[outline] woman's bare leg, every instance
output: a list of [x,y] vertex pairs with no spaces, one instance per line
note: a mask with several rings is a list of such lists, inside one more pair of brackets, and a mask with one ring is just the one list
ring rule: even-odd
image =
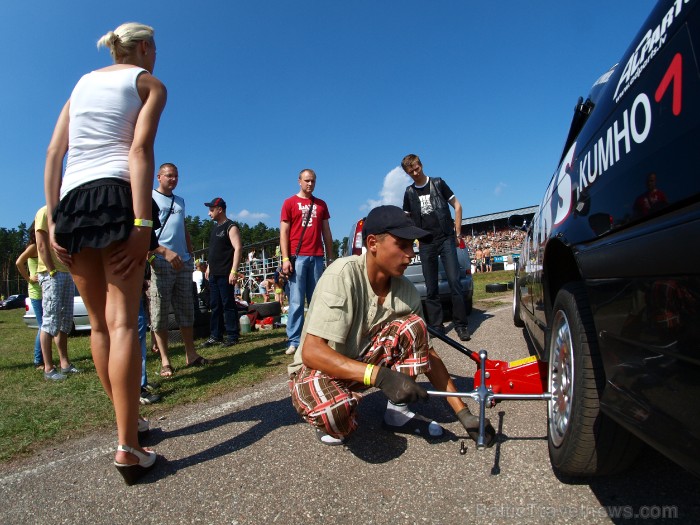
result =
[[[115,274],[109,262],[110,255],[115,248],[114,244],[102,250],[85,249],[73,256],[72,273],[90,316],[92,330],[91,339],[93,359],[104,389],[114,405],[119,443],[143,452],[138,441],[139,398],[141,371],[141,357],[137,326],[139,301],[144,275],[137,271],[125,280]],[[125,452],[118,451],[114,459],[122,464],[136,463],[139,459]]]
[[[103,256],[107,289],[105,316],[110,336],[109,367],[109,379],[111,383],[117,424],[119,443],[142,451],[138,441],[137,428],[138,424],[141,371],[141,354],[137,326],[139,303],[144,277],[145,261],[141,268],[132,272],[126,280],[115,274],[113,265],[109,263],[110,256],[117,246],[115,242],[103,251]],[[134,463],[138,461],[136,457],[128,453],[118,452],[116,460],[122,463]]]
[[73,255],[73,263],[70,268],[72,276],[88,312],[91,325],[91,352],[98,376],[107,395],[113,403],[112,390],[108,372],[110,339],[105,316],[105,310],[107,290],[102,255],[99,250],[86,248]]

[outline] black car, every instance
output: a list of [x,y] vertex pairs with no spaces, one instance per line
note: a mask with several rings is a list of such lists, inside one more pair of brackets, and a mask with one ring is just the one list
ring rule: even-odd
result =
[[20,308],[24,308],[25,304],[25,300],[26,296],[21,294],[16,295],[11,295],[6,299],[0,302],[0,310],[6,310]]
[[[548,437],[550,458],[555,471],[566,475],[585,476],[611,473],[627,468],[646,443],[693,473],[700,476],[700,288],[700,71],[700,0],[682,1],[659,1],[618,64],[596,82],[587,100],[579,99],[559,165],[529,226],[516,273],[513,301],[513,318],[516,326],[525,326],[541,358],[548,362],[548,384],[554,398],[548,403]],[[522,217],[513,216],[510,223],[522,226]]]

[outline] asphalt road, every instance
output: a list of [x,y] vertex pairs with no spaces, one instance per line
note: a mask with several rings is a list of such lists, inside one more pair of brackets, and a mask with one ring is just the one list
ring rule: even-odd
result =
[[[382,430],[381,421],[386,398],[374,389],[360,404],[360,428],[344,447],[327,447],[317,442],[310,427],[300,420],[290,405],[285,378],[276,378],[207,403],[178,408],[156,422],[147,443],[162,455],[160,467],[137,486],[127,487],[113,466],[114,433],[101,433],[43,450],[32,457],[0,466],[0,524],[40,523],[143,524],[211,523],[242,524],[350,524],[583,523],[698,523],[700,519],[700,481],[651,450],[627,473],[607,478],[565,483],[556,478],[549,464],[546,437],[546,404],[542,401],[506,401],[487,412],[500,433],[497,446],[478,452],[441,398],[417,406],[418,411],[439,421],[449,432],[446,438],[430,442],[416,436],[393,435]],[[470,319],[473,334],[470,349],[486,349],[492,358],[511,360],[529,355],[523,332],[512,325],[509,306],[497,306],[486,311],[475,309]],[[474,368],[465,357],[439,341],[435,344],[461,389],[469,389]],[[460,454],[461,442],[467,443],[467,453]]]

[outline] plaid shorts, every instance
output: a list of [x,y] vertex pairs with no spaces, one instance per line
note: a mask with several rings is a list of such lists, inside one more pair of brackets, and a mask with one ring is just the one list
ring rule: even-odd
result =
[[151,323],[153,331],[163,331],[168,329],[168,317],[171,303],[179,327],[191,327],[194,323],[194,294],[193,290],[194,284],[192,276],[194,269],[193,260],[191,259],[183,264],[183,268],[179,271],[175,271],[170,263],[160,257],[156,257],[153,262],[149,292]]
[[[309,423],[336,438],[346,437],[357,428],[356,407],[366,387],[360,382],[339,380],[331,377],[318,370],[313,370],[304,366],[290,377],[289,385],[293,405],[299,414]],[[430,371],[427,334],[424,321],[419,316],[413,314],[390,322],[373,338],[371,347],[366,354],[359,359],[364,363],[390,367],[411,377]]]
[[57,272],[54,277],[50,277],[49,272],[43,272],[38,274],[40,283],[42,290],[42,302],[43,316],[41,330],[49,334],[53,337],[57,336],[59,331],[68,334],[72,331],[73,326],[73,322],[75,287],[70,273],[66,272]]

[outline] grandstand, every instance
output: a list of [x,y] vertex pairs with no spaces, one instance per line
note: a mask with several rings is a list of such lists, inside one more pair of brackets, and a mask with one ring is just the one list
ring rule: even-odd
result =
[[508,218],[513,215],[523,215],[528,221],[531,220],[539,206],[530,206],[511,210],[483,215],[462,219],[461,235],[477,235],[508,229]]
[[508,218],[513,215],[522,215],[529,223],[539,206],[531,206],[462,219],[461,233],[470,250],[473,259],[478,249],[490,248],[493,259],[493,270],[513,269],[515,259],[519,258],[524,232],[512,229],[508,224]]

